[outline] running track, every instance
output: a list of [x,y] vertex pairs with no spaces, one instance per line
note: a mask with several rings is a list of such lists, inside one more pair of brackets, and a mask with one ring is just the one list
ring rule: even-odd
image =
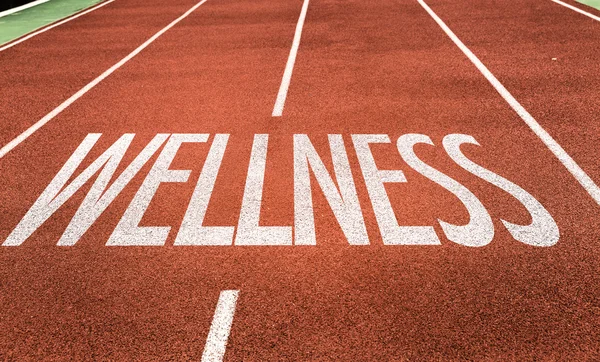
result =
[[[139,223],[141,227],[171,226],[164,246],[106,246],[111,236],[134,199],[163,147],[157,152],[73,246],[56,246],[98,175],[86,183],[20,245],[0,248],[0,352],[4,360],[202,360],[221,292],[239,290],[224,359],[233,361],[300,360],[396,361],[413,360],[597,360],[600,356],[600,205],[539,138],[416,0],[350,1],[310,0],[282,117],[272,115],[303,1],[208,0],[96,85],[0,159],[0,240],[6,240],[89,133],[103,134],[74,174],[71,181],[126,132],[136,135],[115,173],[114,180],[158,133],[210,134],[207,143],[183,143],[170,166],[170,170],[192,170],[187,182],[162,182]],[[599,93],[600,23],[550,1],[534,0],[485,2],[429,0],[430,7],[594,183],[600,183]],[[193,1],[118,0],[0,53],[0,146],[7,144],[197,3]],[[341,135],[370,245],[351,245],[313,173],[310,173],[317,245],[241,246],[251,238],[238,235],[242,203],[260,204],[259,225],[289,227],[272,230],[262,243],[283,243],[297,220],[295,194],[294,135],[306,133],[330,175],[335,175],[328,135]],[[385,191],[400,226],[433,226],[441,245],[385,245],[375,211],[386,201],[369,190],[351,135],[386,134],[391,142],[370,145],[378,169],[403,171],[407,183],[385,183]],[[443,139],[450,134],[470,135],[481,145],[464,144],[460,149],[467,158],[519,186],[541,204],[560,231],[559,241],[553,246],[531,246],[514,238],[500,219],[524,226],[532,222],[531,213],[515,197],[459,166],[444,150]],[[462,184],[489,213],[494,232],[490,244],[474,248],[450,240],[438,220],[455,225],[469,224],[469,212],[454,194],[420,173],[401,158],[395,140],[406,134],[426,134],[434,145],[418,144],[413,149],[420,160]],[[207,226],[236,226],[235,246],[185,246],[173,245],[216,133],[230,135],[203,223]],[[269,134],[262,195],[244,196],[262,173],[248,170],[256,134]],[[551,223],[546,219],[540,242],[552,242]],[[485,240],[484,219],[473,234],[475,242]]]

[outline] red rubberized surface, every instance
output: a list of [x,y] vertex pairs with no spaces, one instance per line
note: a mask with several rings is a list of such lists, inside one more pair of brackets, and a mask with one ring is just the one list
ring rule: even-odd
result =
[[[104,246],[157,156],[149,162],[74,247],[57,247],[57,241],[90,188],[88,183],[21,246],[0,248],[0,355],[7,360],[200,360],[220,290],[241,290],[225,357],[228,361],[315,360],[358,361],[451,360],[595,360],[600,358],[600,251],[600,208],[421,7],[416,1],[311,1],[283,117],[270,117],[302,4],[298,1],[242,0],[210,0],[0,160],[0,241],[6,238],[88,133],[103,133],[88,160],[92,160],[124,133],[137,134],[117,175],[157,133],[230,133],[230,139],[206,216],[205,225],[237,225],[254,133],[270,134],[260,225],[294,225],[293,134],[307,133],[329,170],[333,170],[326,134],[343,134],[371,245],[350,247],[321,191],[314,189],[317,246],[260,247],[176,247],[172,245],[213,137],[205,144],[185,144],[178,153],[170,169],[193,170],[188,182],[161,185],[142,221],[142,226],[172,226],[166,247],[110,247]],[[551,2],[529,0],[482,3],[431,0],[430,6],[596,182],[600,182],[597,114],[599,76],[593,60],[599,56],[600,24]],[[118,0],[112,4],[0,53],[2,94],[0,136],[3,145],[196,3],[188,0],[174,2]],[[349,135],[363,133],[388,134],[393,143],[372,146],[379,168],[403,170],[409,182],[385,186],[400,225],[435,225],[442,246],[384,246]],[[456,166],[441,147],[442,137],[452,133],[471,134],[482,146],[462,146],[467,157],[523,187],[547,208],[561,231],[559,243],[547,248],[528,246],[513,239],[499,219],[527,225],[531,218],[516,199]],[[419,145],[414,149],[424,161],[464,184],[481,200],[494,220],[495,237],[488,246],[473,249],[446,240],[437,219],[456,224],[468,223],[468,213],[452,194],[408,167],[399,156],[394,141],[407,132],[429,135],[436,146]]]

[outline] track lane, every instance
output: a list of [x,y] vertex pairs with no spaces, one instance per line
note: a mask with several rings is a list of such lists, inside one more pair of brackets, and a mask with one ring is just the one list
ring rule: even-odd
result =
[[[110,359],[200,359],[214,310],[214,304],[220,290],[243,287],[245,270],[235,267],[222,276],[222,270],[236,264],[248,265],[243,251],[239,255],[191,248],[170,248],[173,253],[141,248],[108,248],[103,245],[134,193],[124,192],[122,199],[113,206],[74,249],[56,247],[53,238],[59,235],[81,200],[79,194],[33,236],[28,246],[1,250],[3,290],[1,298],[6,308],[2,323],[11,333],[0,338],[1,350],[14,357],[69,359],[103,358]],[[3,185],[0,206],[4,215],[0,228],[3,240],[85,135],[90,132],[105,133],[99,144],[102,148],[126,131],[138,133],[131,151],[137,152],[158,132],[211,132],[238,129],[268,120],[300,6],[281,2],[209,2],[168,32],[150,47],[87,94],[1,161],[0,170]],[[193,187],[192,180],[182,188],[161,188],[161,192],[177,191],[171,200],[154,206],[143,222],[171,223],[182,216]],[[232,205],[239,199],[229,200],[231,190],[240,196],[244,178],[237,159],[231,159],[223,166],[229,176],[241,176],[231,185],[223,185],[213,199],[226,199],[216,210],[220,223],[236,222]],[[206,144],[182,149],[173,167],[196,168],[207,150]],[[132,191],[140,185],[142,178],[135,178]],[[263,118],[257,121],[256,111],[263,109]],[[129,153],[123,163],[131,162],[133,155]],[[240,304],[246,298],[242,290]],[[248,99],[248,92],[256,96]]]
[[[473,135],[483,147],[470,149],[469,155],[530,191],[551,211],[561,230],[560,244],[546,250],[526,248],[515,241],[497,223],[497,217],[510,217],[513,222],[527,222],[522,209],[499,192],[456,171],[436,148],[420,147],[417,153],[431,164],[470,186],[495,218],[496,236],[490,245],[481,249],[463,249],[444,239],[440,248],[343,249],[335,222],[321,196],[318,207],[326,212],[317,226],[323,262],[316,255],[309,257],[313,281],[294,288],[280,305],[297,305],[296,309],[272,311],[270,335],[287,332],[284,337],[272,337],[278,351],[261,351],[259,359],[274,359],[283,349],[285,358],[357,359],[374,360],[412,358],[455,360],[474,359],[503,359],[528,360],[543,357],[559,359],[580,358],[597,354],[594,316],[597,312],[592,301],[598,289],[593,285],[595,236],[598,231],[597,206],[474,67],[418,5],[408,2],[378,4],[376,12],[367,4],[317,1],[309,11],[303,34],[302,53],[298,57],[280,132],[317,134],[332,133],[386,133],[393,141],[401,134],[414,132],[429,135],[439,149],[443,135],[457,132]],[[405,186],[390,185],[387,189],[399,220],[405,225],[433,225],[436,219],[458,223],[465,222],[465,213],[449,196],[430,185],[400,162],[393,146],[380,146],[375,158],[381,168],[403,168],[410,183]],[[359,171],[355,175],[373,245],[381,243]],[[255,358],[255,350],[234,343],[232,351],[243,347],[241,358]],[[263,330],[254,334],[250,344],[260,344],[265,335]],[[288,337],[290,324],[295,326],[298,334]],[[326,144],[322,141],[320,150],[327,152]],[[359,170],[352,155],[353,170]],[[297,340],[309,341],[300,347]]]
[[600,77],[594,64],[600,53],[596,45],[600,40],[600,23],[551,2],[525,1],[515,4],[511,2],[500,2],[491,7],[481,7],[465,2],[436,1],[431,6],[436,12],[488,67],[520,102],[575,160],[594,181],[600,182],[600,171],[597,160],[599,155],[596,146],[600,141],[597,117],[600,111],[596,90],[600,88]]
[[10,86],[0,88],[0,97],[4,100],[0,105],[0,143],[4,145],[13,139],[78,90],[122,58],[183,12],[193,5],[193,1],[181,0],[164,4],[133,0],[119,0],[86,15],[39,35],[0,53],[0,84],[10,84]]

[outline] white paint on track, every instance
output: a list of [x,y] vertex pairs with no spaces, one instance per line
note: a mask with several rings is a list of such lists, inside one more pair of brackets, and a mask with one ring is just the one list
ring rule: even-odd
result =
[[117,63],[86,85],[37,122],[21,134],[0,149],[0,158],[4,157],[5,155],[21,143],[64,110],[103,80],[139,53],[163,34],[207,1],[208,0],[202,0],[158,32]]
[[551,0],[554,2],[558,4],[568,8],[579,13],[589,17],[597,21],[600,21],[600,17],[597,16],[587,12],[579,8],[559,0]]
[[227,342],[232,324],[239,292],[238,290],[226,290],[221,292],[219,298],[202,357],[201,362],[221,362],[225,353]]
[[10,9],[0,12],[0,18],[29,8],[42,4],[49,1],[50,0],[38,0],[23,5],[21,6]]
[[476,56],[467,47],[437,15],[423,0],[418,0],[419,3],[444,31],[456,45],[469,59],[520,117],[541,140],[585,189],[598,205],[600,205],[600,189],[595,183],[552,137],[512,95]]
[[33,37],[63,24],[89,13],[115,1],[116,0],[108,0],[84,11],[80,12],[48,26],[28,34],[20,38],[1,47],[0,48],[0,52],[12,47],[25,41]]
[[278,117],[282,116],[283,111],[288,91],[298,50],[300,43],[302,31],[308,7],[309,3],[309,0],[304,0],[303,6],[298,20],[292,45],[279,90],[272,114],[273,117]]

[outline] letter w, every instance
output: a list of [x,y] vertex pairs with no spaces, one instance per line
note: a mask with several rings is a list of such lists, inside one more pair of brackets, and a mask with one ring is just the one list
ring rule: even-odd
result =
[[115,171],[132,141],[135,134],[125,134],[121,137],[70,183],[65,187],[67,182],[99,139],[102,134],[88,134],[79,146],[2,245],[7,246],[19,246],[86,183],[94,175],[101,169],[102,170],[59,241],[57,245],[74,245],[138,172],[164,142],[168,138],[169,134],[157,134],[153,139],[113,183],[106,192],[104,192]]

